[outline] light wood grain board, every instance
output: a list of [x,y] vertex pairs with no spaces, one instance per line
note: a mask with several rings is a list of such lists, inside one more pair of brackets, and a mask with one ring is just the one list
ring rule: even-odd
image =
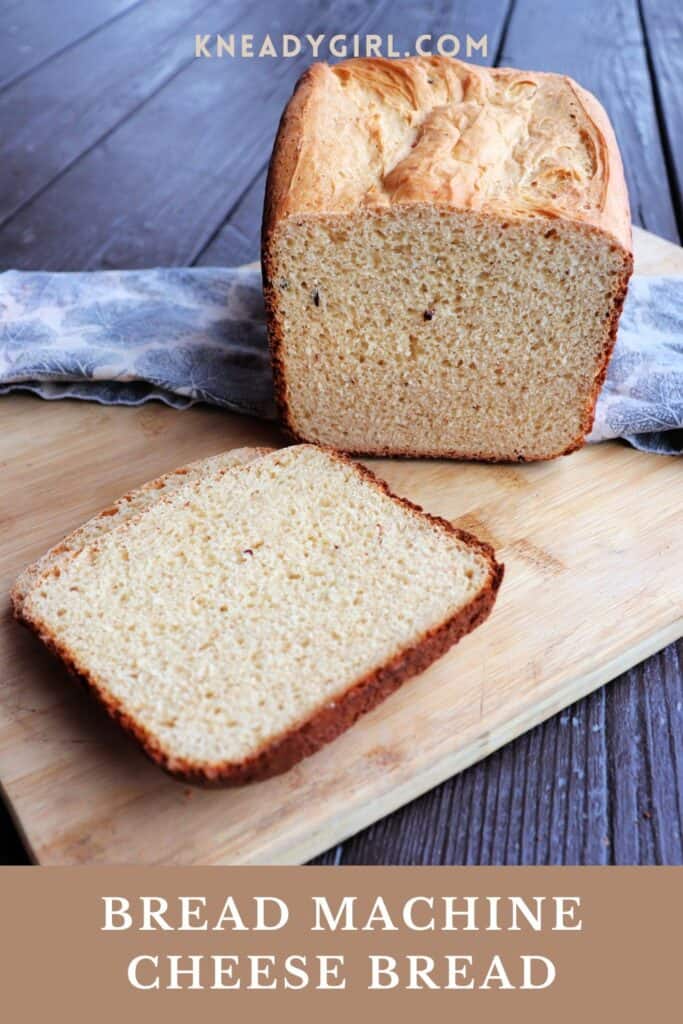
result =
[[[508,571],[490,621],[334,743],[284,776],[242,789],[207,791],[188,788],[161,774],[10,616],[5,597],[0,632],[0,779],[34,858],[43,863],[288,863],[304,861],[452,775],[673,640],[683,633],[683,532],[680,528],[683,482],[680,460],[641,454],[621,444],[603,444],[550,463],[525,466],[497,466],[376,459],[371,465],[399,492],[493,542]],[[11,396],[0,400],[0,458],[3,474],[0,543],[0,587],[6,596],[17,572],[68,531],[129,488],[186,461],[237,445],[281,442],[274,427],[207,408],[178,412],[153,404],[136,410]],[[683,250],[637,231],[637,270],[642,273],[683,273]]]

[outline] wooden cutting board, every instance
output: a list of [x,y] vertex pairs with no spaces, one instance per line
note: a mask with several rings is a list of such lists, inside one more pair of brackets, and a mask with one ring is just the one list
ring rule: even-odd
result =
[[[0,637],[0,780],[35,859],[45,864],[134,863],[301,863],[452,775],[683,634],[683,468],[677,459],[643,454],[611,442],[544,465],[508,466],[377,460],[372,465],[395,490],[493,543],[508,572],[490,621],[341,738],[284,776],[242,789],[204,792],[175,782],[156,769],[42,649],[38,642],[11,620],[4,597]],[[13,396],[0,400],[0,457],[3,473],[0,544],[0,587],[6,596],[17,572],[81,521],[131,487],[184,462],[233,446],[281,442],[274,427],[207,408],[176,412],[156,404],[133,410]],[[637,270],[641,273],[683,273],[683,249],[637,231]]]

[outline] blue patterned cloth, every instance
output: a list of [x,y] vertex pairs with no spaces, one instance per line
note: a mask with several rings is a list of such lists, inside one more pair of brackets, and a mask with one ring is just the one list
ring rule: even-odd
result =
[[[275,417],[259,270],[246,267],[138,270],[74,273],[6,272],[0,276],[0,395],[19,389],[31,391],[46,399],[77,398],[108,404],[138,405],[154,398],[180,409],[201,401],[264,418]],[[683,449],[683,277],[637,277],[632,280],[607,380],[600,397],[591,442],[620,437],[639,449],[666,454],[680,454]]]

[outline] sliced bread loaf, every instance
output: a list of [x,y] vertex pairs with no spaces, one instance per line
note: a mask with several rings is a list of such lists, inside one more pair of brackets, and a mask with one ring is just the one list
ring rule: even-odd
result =
[[263,271],[276,389],[282,419],[294,437],[357,453],[518,460],[547,459],[579,448],[592,424],[597,396],[605,376],[632,267],[630,214],[621,160],[609,119],[596,99],[565,76],[479,67],[440,56],[404,59],[353,59],[336,65],[314,64],[303,76],[283,116],[270,167],[263,224]]
[[490,547],[392,494],[373,474],[337,453],[304,444],[268,454],[234,469],[213,463],[150,503],[144,500],[135,515],[115,516],[109,529],[92,529],[67,551],[47,561],[17,603],[18,614],[98,696],[113,717],[134,734],[152,758],[174,774],[199,782],[240,782],[277,773],[321,747],[486,618],[503,574]]

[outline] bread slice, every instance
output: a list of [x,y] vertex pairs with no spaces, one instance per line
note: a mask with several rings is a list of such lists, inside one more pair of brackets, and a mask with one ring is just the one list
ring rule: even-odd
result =
[[263,272],[277,396],[283,422],[294,437],[362,454],[411,455],[516,461],[551,458],[579,447],[591,427],[633,265],[629,206],[620,155],[608,117],[595,98],[565,76],[472,66],[446,57],[400,59],[353,59],[332,67],[315,63],[301,79],[283,117],[271,161],[263,226]]
[[488,546],[394,495],[373,474],[337,453],[305,445],[270,453],[235,469],[214,465],[106,530],[96,529],[85,542],[46,564],[18,605],[20,617],[87,684],[119,722],[137,737],[148,754],[170,772],[196,782],[242,782],[279,773],[325,744],[487,617],[504,571]]
[[80,549],[114,527],[150,507],[160,498],[187,482],[200,479],[203,475],[211,471],[243,465],[273,450],[265,447],[246,447],[228,451],[193,462],[146,483],[121,497],[110,507],[99,513],[61,541],[35,562],[28,566],[18,577],[10,595],[15,617],[20,618],[25,597],[41,575],[51,567],[59,565],[66,560],[69,554]]

